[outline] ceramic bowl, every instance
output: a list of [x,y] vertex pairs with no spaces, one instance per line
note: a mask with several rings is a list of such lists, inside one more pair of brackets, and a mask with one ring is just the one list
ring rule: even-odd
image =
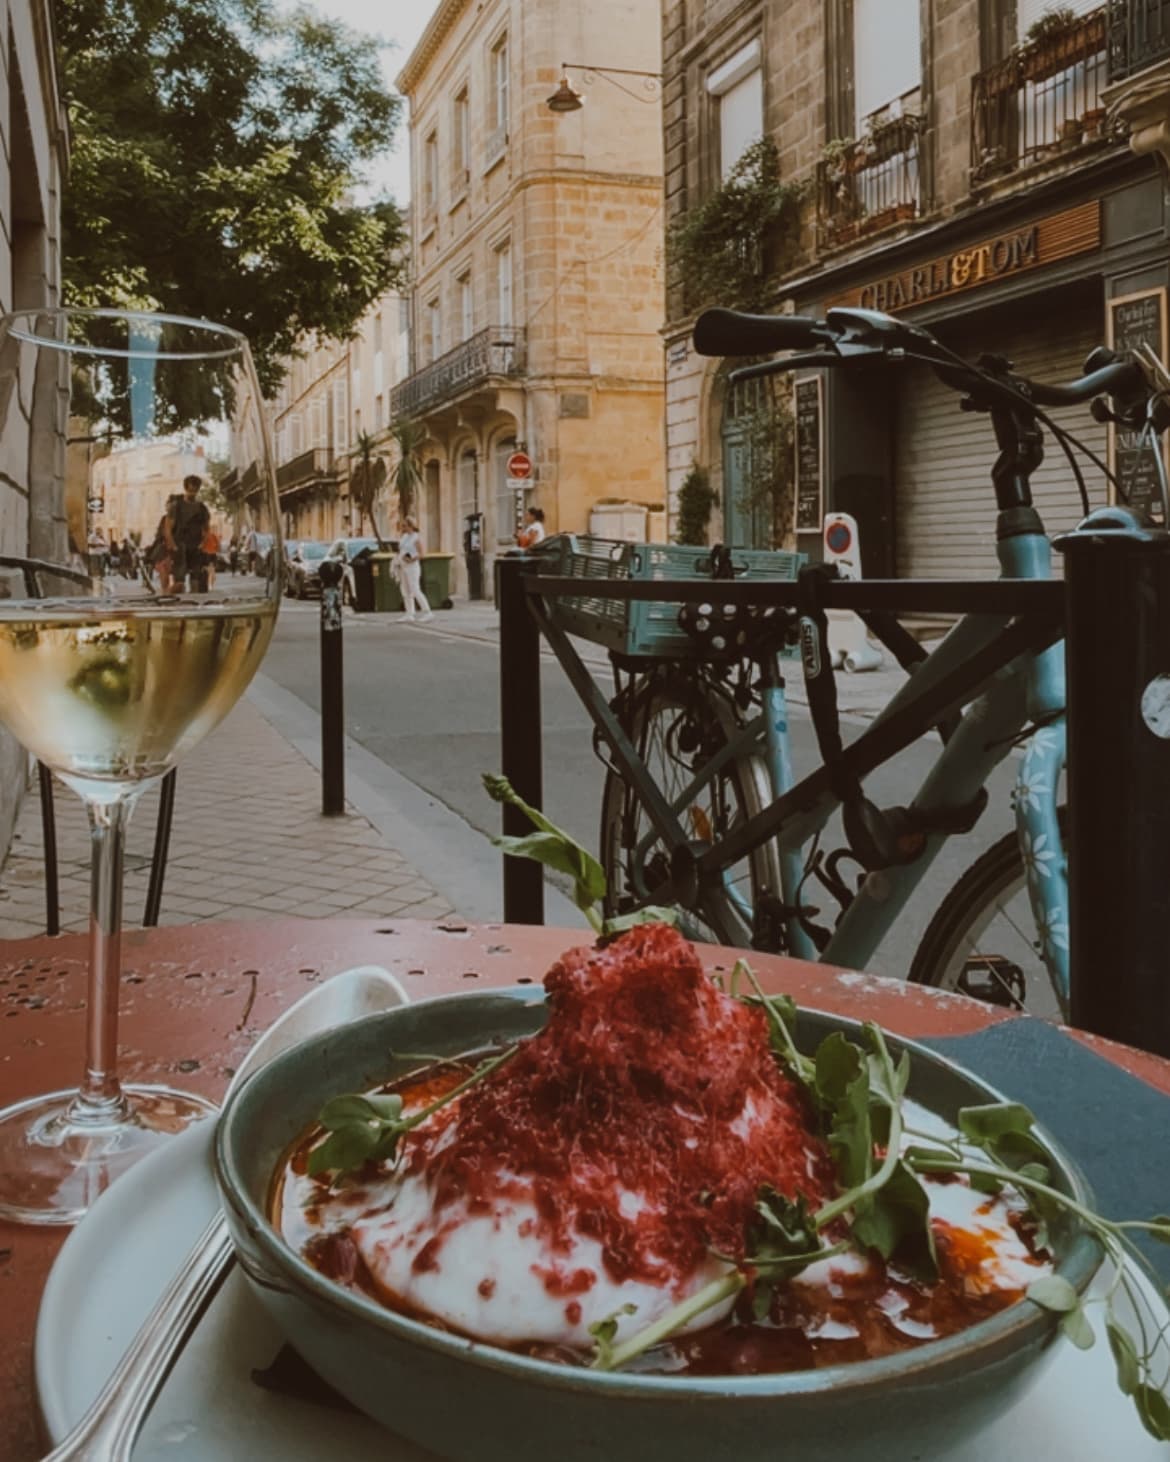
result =
[[[394,1051],[453,1056],[531,1035],[545,1022],[543,991],[528,989],[441,998],[392,1010],[311,1038],[280,1056],[232,1094],[219,1120],[216,1143],[217,1175],[241,1266],[259,1301],[294,1348],[337,1391],[388,1428],[454,1462],[819,1462],[897,1462],[937,1456],[947,1444],[990,1423],[1037,1379],[1057,1338],[1056,1317],[1025,1300],[949,1338],[882,1359],[814,1371],[750,1377],[696,1378],[594,1372],[533,1360],[438,1330],[392,1312],[325,1279],[287,1246],[268,1219],[268,1197],[280,1159],[333,1095],[372,1087],[418,1067],[418,1059],[395,1061]],[[960,1107],[1001,1099],[990,1087],[923,1047],[890,1038],[892,1052],[911,1050],[910,1097],[952,1123]],[[1096,1244],[1071,1224],[1051,1234],[1060,1272],[1083,1291],[1100,1261]],[[808,1051],[835,1028],[856,1036],[860,1027],[838,1016],[802,1011],[797,1040]],[[1087,1185],[1067,1159],[1048,1141],[1055,1185],[1084,1201]]]

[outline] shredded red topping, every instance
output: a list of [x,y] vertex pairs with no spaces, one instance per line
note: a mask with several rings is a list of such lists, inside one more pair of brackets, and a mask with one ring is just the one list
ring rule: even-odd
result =
[[509,1197],[533,1202],[550,1255],[566,1254],[566,1266],[541,1272],[552,1294],[581,1294],[595,1278],[567,1261],[574,1231],[598,1239],[610,1277],[676,1285],[690,1277],[712,1249],[742,1259],[759,1189],[767,1184],[791,1199],[802,1193],[815,1208],[834,1187],[834,1170],[824,1143],[811,1131],[803,1095],[771,1057],[765,1014],[721,993],[706,977],[692,948],[677,932],[664,925],[644,925],[602,948],[574,949],[558,960],[545,979],[551,1009],[547,1026],[503,1066],[411,1136],[406,1153],[410,1171],[427,1173],[438,1208],[461,1199],[483,1213]]

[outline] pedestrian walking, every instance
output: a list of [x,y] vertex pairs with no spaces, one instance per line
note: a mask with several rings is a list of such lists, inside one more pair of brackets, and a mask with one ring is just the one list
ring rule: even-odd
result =
[[202,550],[203,541],[210,527],[210,512],[206,504],[200,501],[198,496],[203,480],[196,474],[190,474],[183,479],[183,496],[172,500],[174,506],[169,510],[165,525],[166,540],[173,557],[173,577],[181,592],[206,592],[205,556]]
[[425,550],[417,525],[411,518],[403,518],[399,524],[399,576],[406,620],[415,621],[415,604],[421,605],[422,613],[420,617],[422,621],[430,620],[433,616],[429,603],[421,588],[421,558]]

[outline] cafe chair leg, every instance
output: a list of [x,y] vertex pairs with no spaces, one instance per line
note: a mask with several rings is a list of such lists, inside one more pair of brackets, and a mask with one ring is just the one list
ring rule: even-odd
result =
[[57,843],[52,775],[47,766],[38,762],[37,766],[39,783],[45,875],[46,931],[48,935],[58,935],[60,930],[58,848]]
[[168,855],[175,796],[176,771],[172,768],[162,780],[151,871],[143,920],[145,928],[157,925],[160,909]]

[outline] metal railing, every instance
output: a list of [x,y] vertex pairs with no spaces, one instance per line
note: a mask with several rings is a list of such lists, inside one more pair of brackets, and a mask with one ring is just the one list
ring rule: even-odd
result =
[[973,77],[972,112],[972,182],[977,183],[1111,137],[1101,96],[1109,78],[1109,38],[1106,8],[1101,8],[1084,16],[1059,33],[1016,49],[1008,57]]
[[908,114],[877,124],[865,138],[842,146],[833,156],[821,159],[817,169],[818,235],[821,248],[835,247],[917,218],[921,214],[920,149],[923,126],[921,117]]
[[335,475],[333,451],[329,448],[315,447],[302,452],[295,457],[279,465],[277,469],[277,486],[281,493],[306,485],[318,482],[333,482]]
[[523,374],[526,367],[525,348],[525,331],[521,328],[497,325],[483,329],[398,385],[391,392],[391,417],[414,416],[447,402],[494,378],[512,378]]
[[1170,0],[1109,0],[1108,9],[1109,37],[1109,67],[1111,80],[1124,79],[1170,56]]

